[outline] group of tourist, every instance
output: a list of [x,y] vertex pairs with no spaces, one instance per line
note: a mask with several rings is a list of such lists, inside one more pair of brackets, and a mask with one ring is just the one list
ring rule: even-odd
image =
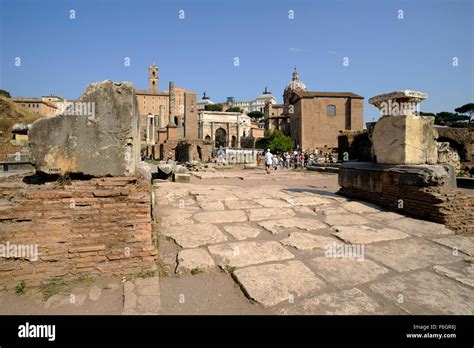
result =
[[257,155],[257,165],[260,166],[263,157],[266,170],[268,174],[273,170],[276,170],[280,168],[290,169],[291,168],[305,168],[309,165],[310,166],[314,165],[319,162],[330,163],[337,161],[336,156],[332,152],[320,154],[317,149],[313,152],[301,152],[295,151],[292,153],[286,152],[282,154],[273,154],[268,148],[265,153]]

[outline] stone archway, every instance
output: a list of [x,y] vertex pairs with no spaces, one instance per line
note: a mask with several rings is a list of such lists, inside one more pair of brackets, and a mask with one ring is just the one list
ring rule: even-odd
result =
[[222,128],[218,128],[215,133],[215,145],[217,148],[222,147],[227,147],[227,132]]

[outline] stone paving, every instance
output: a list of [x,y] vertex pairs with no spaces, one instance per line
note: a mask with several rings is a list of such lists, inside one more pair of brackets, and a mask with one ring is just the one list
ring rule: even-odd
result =
[[[219,173],[201,173],[189,183],[154,182],[155,210],[158,214],[158,228],[161,238],[176,245],[175,251],[163,257],[165,263],[170,260],[177,263],[171,271],[180,274],[181,279],[191,283],[195,273],[223,274],[240,287],[241,295],[272,313],[285,314],[474,314],[474,236],[457,235],[442,225],[410,218],[367,203],[355,201],[336,195],[337,185],[329,187],[317,184],[322,177],[337,184],[337,176],[328,177],[318,173],[305,173],[293,171],[281,171],[267,176],[261,170],[241,171]],[[215,314],[219,314],[219,308],[215,308]]]

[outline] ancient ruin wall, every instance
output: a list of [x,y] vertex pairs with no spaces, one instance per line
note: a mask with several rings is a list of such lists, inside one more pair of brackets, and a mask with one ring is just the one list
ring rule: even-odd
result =
[[[413,217],[444,224],[449,228],[459,233],[463,233],[474,234],[474,196],[470,196],[459,190],[433,186],[422,187],[411,185],[394,185],[392,180],[388,171],[381,171],[376,175],[381,175],[381,188],[376,190],[363,190],[352,187],[353,188],[344,187],[340,189],[339,193],[345,196],[364,200],[375,203],[394,211]],[[341,168],[341,171],[347,171],[349,176],[352,169]],[[401,199],[403,203],[403,209],[398,208]]]
[[38,248],[38,257],[36,261],[21,258],[11,258],[0,257],[0,284],[11,288],[23,280],[30,286],[36,286],[54,277],[74,278],[83,275],[124,275],[154,268],[157,251],[153,243],[150,194],[148,183],[132,177],[109,177],[86,180],[75,180],[65,183],[51,182],[40,185],[28,184],[16,178],[0,181],[0,245],[29,245],[36,244]]

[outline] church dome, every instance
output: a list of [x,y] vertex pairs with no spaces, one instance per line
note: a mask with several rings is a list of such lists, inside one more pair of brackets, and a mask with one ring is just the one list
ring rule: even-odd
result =
[[294,69],[292,81],[286,85],[285,91],[306,91],[307,89],[306,85],[301,81],[299,80],[299,76],[296,67]]

